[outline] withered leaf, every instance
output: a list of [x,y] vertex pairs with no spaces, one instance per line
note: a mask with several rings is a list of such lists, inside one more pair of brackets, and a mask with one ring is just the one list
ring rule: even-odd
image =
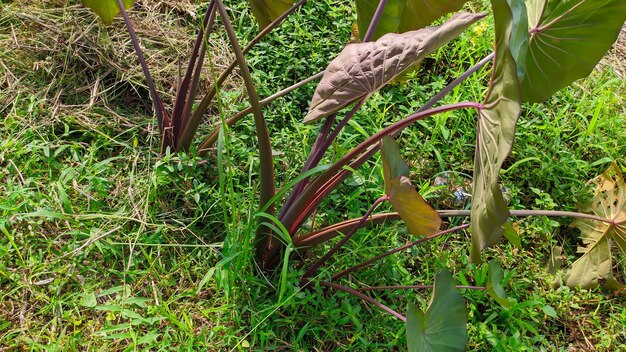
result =
[[611,247],[615,246],[624,253],[626,253],[626,188],[623,176],[617,164],[614,163],[602,174],[589,182],[596,186],[591,203],[580,211],[589,211],[597,216],[612,221],[606,222],[587,219],[578,219],[572,224],[580,229],[584,247],[579,247],[579,252],[584,254],[573,264],[571,269],[565,275],[566,284],[571,287],[581,286],[585,288],[590,288],[605,284],[602,286],[617,286],[616,282],[612,275],[612,260]]
[[393,138],[389,137],[385,137],[382,142],[381,149],[385,182],[385,190],[391,204],[406,224],[409,233],[416,235],[428,235],[436,233],[439,229],[442,222],[440,217],[436,211],[431,208],[419,194],[408,178],[409,172],[409,167],[402,159],[397,144]]

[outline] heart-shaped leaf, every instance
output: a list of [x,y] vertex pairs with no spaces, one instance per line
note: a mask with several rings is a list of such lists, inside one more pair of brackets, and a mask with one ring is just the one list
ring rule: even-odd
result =
[[624,180],[618,165],[614,163],[601,175],[589,182],[596,186],[593,199],[590,204],[580,211],[590,211],[595,215],[611,221],[610,223],[593,220],[581,219],[575,221],[573,225],[580,229],[583,242],[585,246],[578,249],[583,254],[573,265],[571,269],[565,275],[566,284],[571,287],[581,286],[587,288],[601,286],[616,287],[617,283],[612,274],[612,261],[611,248],[613,244],[626,255],[626,188]]
[[578,79],[588,76],[616,39],[626,19],[626,0],[527,0],[529,25],[524,30],[529,34],[527,52],[522,57],[525,61],[519,61],[523,101],[543,102],[557,91]]
[[501,238],[504,232],[503,226],[508,219],[510,214],[498,183],[500,169],[512,146],[516,125],[521,109],[520,105],[521,99],[516,64],[510,50],[509,45],[513,22],[512,12],[505,0],[491,0],[492,6],[494,12],[496,36],[496,46],[494,64],[490,86],[483,108],[479,111],[475,157],[474,182],[471,213],[472,223],[472,241],[471,260],[477,263],[481,261],[480,252],[483,248],[497,243]]
[[425,57],[454,38],[470,25],[485,15],[481,14],[461,13],[452,17],[449,21],[438,27],[426,28],[401,34],[388,34],[373,42],[347,45],[337,57],[330,63],[317,87],[311,102],[309,110],[304,120],[305,124],[329,115],[357,100],[373,94],[404,71],[418,63]]
[[[467,0],[388,0],[383,10],[383,13],[377,25],[372,39],[375,40],[388,33],[401,33],[422,28],[426,26],[446,14],[458,11]],[[379,4],[379,0],[356,0],[357,19],[359,30],[359,34],[362,39],[367,31],[374,14]]]
[[293,0],[250,0],[251,4],[252,11],[258,23],[261,30],[268,26],[272,22],[279,17],[290,8],[292,7],[294,3]]
[[408,352],[419,352],[430,351],[445,352],[464,351],[468,340],[466,325],[468,317],[465,304],[455,285],[449,270],[443,269],[436,275],[432,297],[426,312],[421,311],[415,304],[409,304],[406,324]]
[[385,190],[390,202],[407,226],[409,233],[416,235],[428,235],[436,233],[439,229],[442,222],[440,217],[436,211],[431,208],[419,194],[411,183],[408,177],[409,173],[409,167],[402,159],[397,144],[393,138],[389,137],[384,137],[382,141],[381,150],[385,183]]
[[490,261],[488,264],[489,268],[488,273],[488,279],[486,287],[487,289],[487,293],[502,306],[507,309],[510,307],[510,303],[507,298],[506,293],[502,285],[502,281],[504,276],[504,272],[500,267],[495,261]]
[[[96,13],[107,24],[111,24],[115,16],[119,14],[121,11],[117,0],[81,0],[82,3]],[[135,0],[123,0],[123,3],[126,9],[130,8],[133,4]]]

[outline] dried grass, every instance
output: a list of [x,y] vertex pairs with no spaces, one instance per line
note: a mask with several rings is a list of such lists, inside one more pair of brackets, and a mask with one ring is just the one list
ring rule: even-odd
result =
[[[53,117],[69,113],[84,118],[83,124],[102,123],[91,121],[90,113],[95,107],[106,109],[112,116],[111,126],[128,122],[115,111],[130,112],[134,114],[148,114],[151,109],[144,78],[122,19],[117,19],[111,26],[105,26],[92,12],[80,5],[71,5],[67,0],[34,1],[30,0],[14,0],[2,5],[0,16],[0,110],[6,109],[18,95],[24,92],[37,92],[38,98],[53,111]],[[164,1],[138,1],[129,13],[157,87],[169,107],[175,95],[181,71],[186,68],[187,59],[194,41],[199,17],[192,0],[168,0]],[[216,72],[221,72],[231,60],[229,45],[223,36],[213,35],[210,40],[211,54]],[[207,59],[199,90],[202,95],[211,83],[210,67]],[[225,89],[238,88],[240,83],[235,76],[226,82]]]
[[608,52],[603,59],[600,65],[600,70],[604,66],[610,66],[615,71],[618,76],[622,78],[626,78],[626,24],[622,28],[616,41]]

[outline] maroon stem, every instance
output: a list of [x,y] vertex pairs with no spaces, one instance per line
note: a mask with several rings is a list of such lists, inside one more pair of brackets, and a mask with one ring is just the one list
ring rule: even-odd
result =
[[185,124],[184,111],[190,99],[192,100],[196,94],[192,95],[190,90],[191,86],[192,76],[195,82],[195,76],[200,73],[206,49],[203,40],[205,34],[205,30],[210,30],[215,17],[215,0],[211,0],[204,17],[202,21],[202,26],[198,31],[195,42],[188,64],[185,75],[180,83],[176,98],[172,112],[172,122],[174,129],[175,144],[177,144],[182,132],[182,128]]
[[[326,120],[320,131],[320,132],[313,145],[309,155],[300,173],[300,175],[311,169],[313,165],[319,163],[320,157],[318,158],[319,152],[325,141],[326,137],[330,131],[337,115],[332,113]],[[309,182],[309,178],[306,178],[297,183],[289,195],[282,208],[279,218],[281,218],[295,200],[297,196],[299,196]]]
[[406,322],[406,318],[402,315],[394,310],[372,298],[365,295],[353,289],[340,285],[334,283],[321,281],[319,282],[321,286],[332,288],[346,292],[351,294],[383,310],[401,320],[401,321]]
[[[212,100],[215,96],[219,88],[224,83],[226,79],[238,64],[238,60],[234,60],[210,87],[192,114],[188,122],[184,127],[181,138],[181,145],[177,146],[177,150],[185,150],[189,148],[193,136],[194,136],[197,129]],[[279,25],[292,13],[298,8],[304,4],[308,0],[300,0],[266,27],[256,36],[252,40],[246,47],[242,49],[244,54],[245,54],[266,35],[269,33]]]
[[[335,113],[327,118],[318,137],[315,142],[310,154],[301,172],[301,174],[318,165],[323,156],[345,126],[354,116],[366,101],[365,97],[358,102],[331,133],[330,129],[335,119]],[[287,211],[293,202],[302,192],[310,179],[307,179],[300,181],[294,188],[284,205],[279,216],[279,218]]]
[[[383,286],[363,287],[355,289],[357,291],[369,291],[393,289],[407,290],[411,290],[430,289],[434,288],[434,285],[411,285],[407,286]],[[482,290],[486,290],[486,287],[478,286],[469,286],[457,285],[456,288],[459,289]]]
[[384,196],[377,199],[359,221],[359,222],[354,225],[345,237],[341,240],[329,251],[322,257],[315,262],[305,273],[301,281],[301,286],[303,287],[307,285],[309,281],[309,279],[316,270],[339,250],[356,232],[360,227],[369,217],[378,205],[383,202],[388,200],[390,198],[388,196]]
[[125,6],[122,0],[117,0],[117,2],[127,29],[129,33],[134,48],[143,71],[150,94],[154,110],[157,117],[160,132],[163,139],[162,144],[164,150],[166,146],[171,145],[171,140],[172,142],[170,127],[170,122],[160,97],[156,91],[156,87],[152,78],[144,56],[129,17],[125,9]]
[[363,42],[366,42],[371,41],[372,38],[378,23],[381,19],[384,8],[387,2],[387,0],[380,0],[371,21],[370,22],[369,26],[365,35],[363,38]]
[[463,229],[467,228],[472,224],[465,224],[446,230],[442,231],[436,234],[426,237],[425,237],[413,242],[394,249],[380,255],[374,257],[368,260],[332,276],[331,281],[334,281],[344,276],[368,265],[383,258],[391,255],[411,247],[436,238]]
[[482,109],[482,104],[474,102],[463,102],[439,107],[414,114],[391,125],[381,130],[354,148],[313,181],[302,194],[285,213],[285,215],[280,219],[292,235],[311,213],[312,211],[333,188],[327,185],[350,161],[365,151],[369,147],[379,142],[382,138],[406,127],[417,121],[439,113],[466,108],[471,108]]
[[492,53],[488,55],[466,71],[441,90],[439,93],[434,96],[421,107],[418,111],[424,111],[431,108],[453,90],[457,86],[464,81],[471,75],[477,71],[494,58],[495,54],[496,53]]

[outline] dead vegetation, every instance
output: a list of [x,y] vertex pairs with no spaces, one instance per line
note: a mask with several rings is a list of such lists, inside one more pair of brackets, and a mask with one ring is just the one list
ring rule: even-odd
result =
[[[15,0],[2,5],[0,18],[0,110],[6,109],[21,91],[40,92],[37,98],[53,112],[50,122],[65,114],[74,114],[86,124],[106,123],[110,127],[126,125],[124,115],[150,115],[151,106],[143,75],[122,20],[118,19],[111,26],[106,26],[92,13],[80,5],[63,0],[37,1]],[[138,1],[129,13],[158,89],[162,95],[166,106],[170,106],[176,92],[181,71],[185,70],[188,56],[194,41],[197,21],[204,14],[198,14],[192,0],[179,1],[170,0],[166,1]],[[211,57],[217,75],[231,61],[228,44],[219,34],[210,37]],[[207,57],[199,91],[202,95],[211,83],[210,63]],[[103,108],[111,118],[95,122],[92,115]],[[227,82],[225,88],[231,88],[239,84],[235,77]]]

